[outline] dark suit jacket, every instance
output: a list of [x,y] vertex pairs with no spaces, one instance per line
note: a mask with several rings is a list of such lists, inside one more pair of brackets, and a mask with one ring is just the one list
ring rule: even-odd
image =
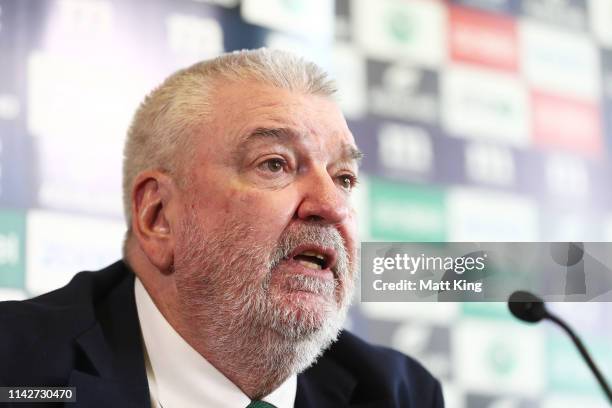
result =
[[[67,286],[36,298],[20,302],[0,302],[0,386],[73,386],[77,388],[77,404],[66,404],[72,407],[151,407],[139,325],[134,296],[134,276],[123,262],[118,262],[101,271],[78,273]],[[372,346],[345,331],[334,345],[310,368],[298,376],[296,408],[354,407],[444,407],[440,384],[419,363],[404,355],[386,348]],[[23,402],[15,407],[26,407]]]

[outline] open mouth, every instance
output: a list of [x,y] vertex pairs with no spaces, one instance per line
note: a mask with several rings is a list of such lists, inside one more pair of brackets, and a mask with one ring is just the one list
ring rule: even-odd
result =
[[320,270],[327,269],[330,263],[329,261],[329,257],[326,255],[313,250],[307,250],[296,255],[292,257],[301,265],[310,269]]

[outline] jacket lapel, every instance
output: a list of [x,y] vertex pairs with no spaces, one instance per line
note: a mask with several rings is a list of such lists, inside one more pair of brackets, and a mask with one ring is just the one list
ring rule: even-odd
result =
[[325,354],[318,361],[303,373],[298,376],[298,381],[295,408],[309,408],[344,407],[348,406],[356,384],[354,377]]
[[354,359],[342,338],[341,333],[340,340],[333,344],[319,359],[316,363],[298,376],[298,380],[296,397],[295,408],[339,408],[343,407],[360,408],[379,408],[395,406],[396,404],[385,396],[372,391],[372,383],[363,384],[347,366],[343,361],[347,358]]
[[77,407],[89,407],[128,406],[151,407],[145,365],[143,347],[134,296],[134,275],[127,270],[124,263],[114,265],[125,270],[125,278],[109,294],[106,299],[95,306],[96,323],[76,338],[76,344],[83,361],[80,368],[72,371],[69,382],[70,386],[77,387]]

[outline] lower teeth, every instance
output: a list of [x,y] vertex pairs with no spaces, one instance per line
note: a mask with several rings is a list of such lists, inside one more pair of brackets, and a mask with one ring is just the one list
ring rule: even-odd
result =
[[310,269],[314,269],[319,270],[321,269],[320,265],[311,262],[300,260],[298,260],[298,263]]

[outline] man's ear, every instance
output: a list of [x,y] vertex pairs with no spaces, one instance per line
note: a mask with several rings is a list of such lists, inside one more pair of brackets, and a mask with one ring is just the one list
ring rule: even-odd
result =
[[134,181],[131,193],[132,222],[131,223],[132,231],[143,252],[150,262],[162,273],[171,273],[171,267],[173,263],[175,246],[175,230],[178,220],[179,191],[171,177],[159,171],[151,170],[139,174]]

